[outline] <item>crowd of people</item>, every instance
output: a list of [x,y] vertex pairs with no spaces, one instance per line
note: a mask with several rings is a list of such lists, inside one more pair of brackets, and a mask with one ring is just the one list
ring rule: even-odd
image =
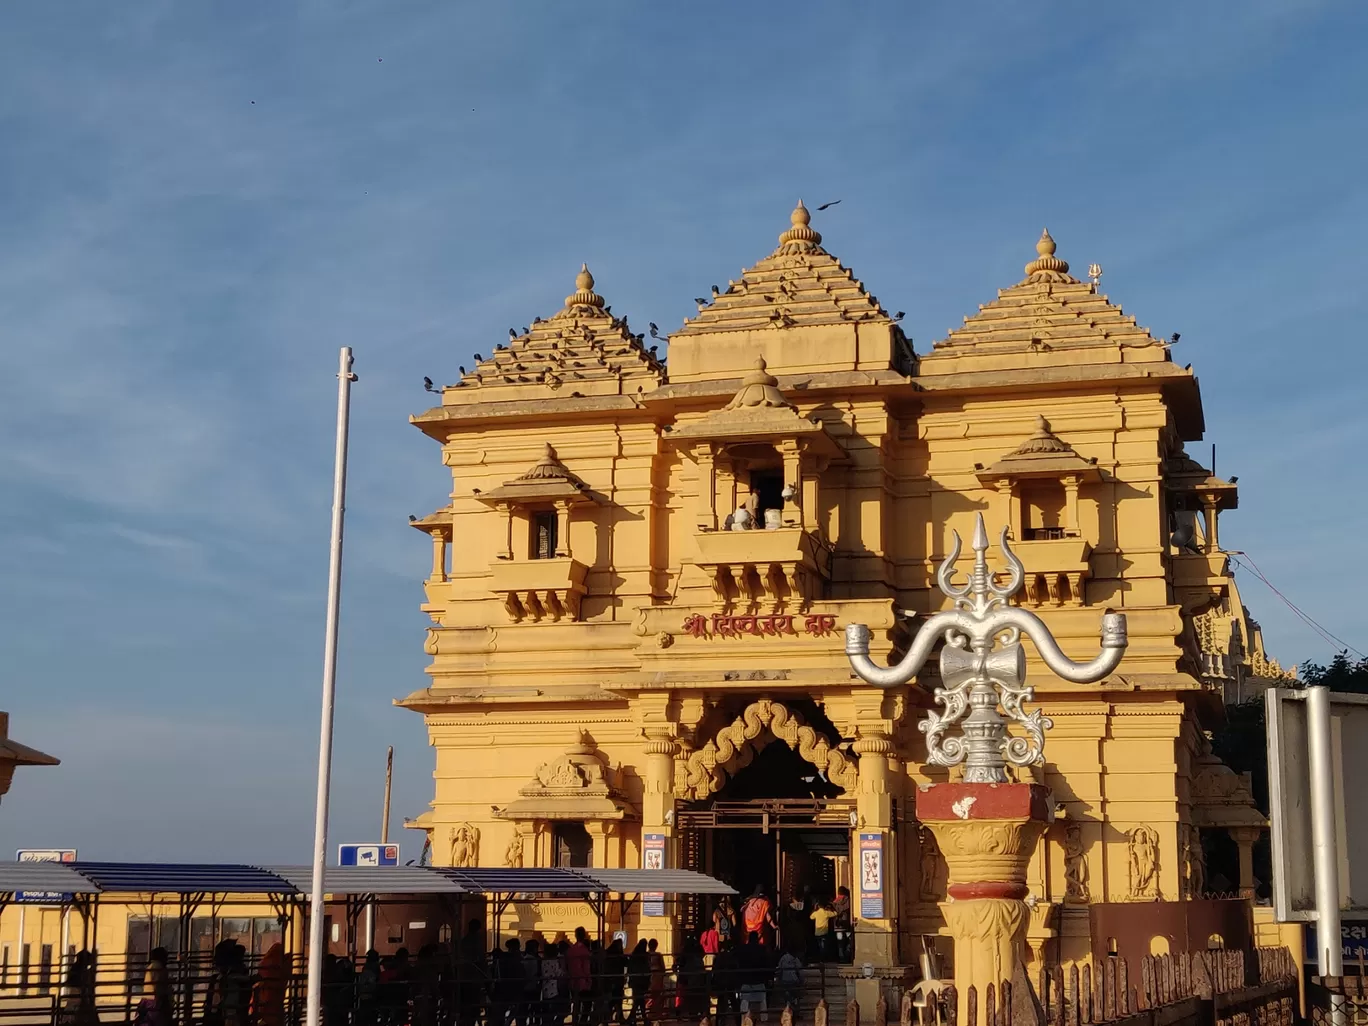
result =
[[[852,946],[850,895],[844,887],[829,901],[802,894],[777,907],[759,886],[737,909],[724,897],[711,910],[704,925],[686,939],[669,966],[654,938],[629,944],[623,932],[605,940],[592,939],[582,926],[571,937],[548,941],[508,939],[496,952],[487,951],[483,919],[472,920],[454,952],[447,945],[428,944],[413,957],[405,948],[383,957],[372,949],[359,965],[329,953],[323,964],[322,1014],[324,1026],[641,1026],[668,1020],[694,1021],[713,1013],[720,1025],[737,1026],[746,1012],[763,1022],[769,1010],[800,1005],[804,966],[814,962],[849,961]],[[196,981],[196,1022],[209,1026],[284,1026],[290,975],[279,945],[274,946],[251,968],[242,945],[227,939],[215,948],[209,978]],[[165,949],[154,950],[143,974],[135,1017],[136,1026],[168,1026],[177,1021]],[[93,1004],[92,961],[77,957],[69,984],[68,1026],[85,1026]]]
[[487,953],[482,920],[472,920],[453,958],[444,947],[426,945],[414,959],[403,949],[384,959],[372,950],[357,972],[346,959],[329,957],[324,973],[324,1026],[443,1026],[450,1022],[491,1026],[642,1026],[667,1020],[696,1020],[712,1012],[720,1023],[738,1024],[747,1011],[762,1020],[770,1009],[800,1004],[804,967],[812,962],[850,960],[852,945],[849,891],[841,887],[834,899],[820,900],[803,893],[777,909],[760,887],[735,910],[727,898],[719,901],[700,930],[686,939],[670,966],[653,938],[629,944],[621,932],[606,941],[591,938],[582,926],[569,938],[549,941],[508,939],[497,951]]

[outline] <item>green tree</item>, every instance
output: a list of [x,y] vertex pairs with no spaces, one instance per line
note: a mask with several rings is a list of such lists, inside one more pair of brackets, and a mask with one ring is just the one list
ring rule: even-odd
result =
[[1325,686],[1334,692],[1368,694],[1368,658],[1352,659],[1347,652],[1343,651],[1336,655],[1328,666],[1315,663],[1308,663],[1300,669],[1300,686]]

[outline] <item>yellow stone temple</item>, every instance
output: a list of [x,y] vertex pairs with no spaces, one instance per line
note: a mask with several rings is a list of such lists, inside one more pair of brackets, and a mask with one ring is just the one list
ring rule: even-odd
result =
[[[853,675],[839,636],[849,622],[872,626],[876,661],[898,658],[919,618],[942,607],[934,576],[954,529],[966,538],[981,511],[994,537],[1005,525],[1027,574],[1017,601],[1040,614],[1069,656],[1090,658],[1104,609],[1127,614],[1130,644],[1118,671],[1095,686],[1060,681],[1030,652],[1028,678],[1053,725],[1036,779],[1052,788],[1059,814],[1030,859],[1030,950],[1037,961],[1087,957],[1093,908],[1155,903],[1179,910],[1213,892],[1254,894],[1253,846],[1265,824],[1243,779],[1214,758],[1203,734],[1221,723],[1224,705],[1291,676],[1268,657],[1236,589],[1217,525],[1238,492],[1184,452],[1205,430],[1196,373],[1099,290],[1098,275],[1080,282],[1045,232],[1021,277],[924,353],[916,353],[899,322],[824,245],[801,202],[772,252],[707,297],[668,341],[668,363],[611,308],[586,267],[559,309],[496,346],[412,422],[437,443],[452,479],[451,504],[413,523],[433,541],[425,604],[430,683],[397,703],[424,716],[435,755],[435,800],[410,826],[426,831],[435,865],[689,867],[777,897],[849,887],[856,898],[856,964],[914,965],[924,937],[943,936],[946,863],[917,817],[917,786],[947,778],[928,764],[918,721],[932,702],[933,670],[914,688],[871,688]],[[592,919],[575,901],[519,901],[504,926],[554,936]],[[683,898],[652,917],[637,905],[628,928],[673,944],[709,911]],[[879,904],[866,904],[858,873],[860,845],[875,845],[885,856]]]

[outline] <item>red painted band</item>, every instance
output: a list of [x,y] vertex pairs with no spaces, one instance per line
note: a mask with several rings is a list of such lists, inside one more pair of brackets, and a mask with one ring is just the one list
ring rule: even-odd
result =
[[953,884],[948,887],[948,895],[957,900],[969,900],[987,898],[1010,899],[1023,899],[1029,892],[1029,888],[1025,883],[1005,882],[974,882],[976,883]]

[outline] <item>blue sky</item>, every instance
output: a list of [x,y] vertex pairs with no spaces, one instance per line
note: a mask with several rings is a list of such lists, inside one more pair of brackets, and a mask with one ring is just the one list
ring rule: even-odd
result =
[[[61,755],[62,768],[20,771],[0,811],[0,847],[77,845],[85,857],[305,860],[311,834],[337,346],[353,345],[357,360],[335,774],[334,841],[377,834],[385,745],[396,745],[395,822],[426,807],[432,762],[420,718],[388,704],[423,683],[421,587],[430,547],[405,521],[441,506],[449,485],[435,446],[405,422],[427,404],[421,377],[446,381],[518,326],[554,311],[587,259],[607,300],[638,324],[678,325],[698,295],[769,251],[795,200],[843,200],[813,222],[925,350],[999,288],[1017,281],[1043,224],[1077,269],[1101,262],[1106,292],[1158,334],[1183,333],[1174,358],[1197,365],[1221,473],[1240,475],[1243,508],[1222,520],[1222,540],[1250,552],[1278,587],[1349,643],[1367,648],[1361,605],[1365,355],[1368,63],[1361,59],[1368,9],[1359,4],[658,4],[21,2],[15,0],[0,38],[0,700],[17,738]],[[1333,651],[1252,579],[1243,589],[1284,663],[1329,658]]]

